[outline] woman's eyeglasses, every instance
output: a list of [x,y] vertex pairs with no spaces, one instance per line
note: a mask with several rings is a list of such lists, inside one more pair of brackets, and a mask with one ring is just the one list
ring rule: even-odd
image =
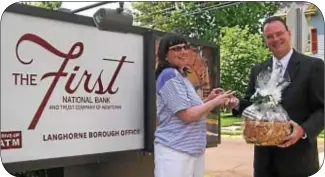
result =
[[172,47],[168,50],[177,51],[181,51],[182,49],[187,50],[190,48],[188,45],[183,45],[185,46],[178,46]]

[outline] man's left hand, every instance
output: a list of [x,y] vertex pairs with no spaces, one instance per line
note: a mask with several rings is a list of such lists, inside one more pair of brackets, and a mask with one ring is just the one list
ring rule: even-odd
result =
[[296,144],[298,140],[300,140],[303,136],[305,133],[305,132],[301,126],[295,122],[291,120],[290,122],[293,127],[293,132],[291,134],[284,138],[284,143],[278,146],[278,147],[285,148],[290,147],[292,145]]

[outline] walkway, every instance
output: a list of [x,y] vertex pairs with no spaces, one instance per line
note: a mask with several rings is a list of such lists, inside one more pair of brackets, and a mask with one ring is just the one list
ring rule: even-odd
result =
[[[252,177],[253,150],[253,146],[246,144],[242,138],[238,138],[222,137],[222,142],[218,147],[214,148],[208,148],[206,155],[206,166],[205,164],[206,177]],[[320,158],[322,164],[324,155],[324,142],[319,143],[319,148],[320,152]]]

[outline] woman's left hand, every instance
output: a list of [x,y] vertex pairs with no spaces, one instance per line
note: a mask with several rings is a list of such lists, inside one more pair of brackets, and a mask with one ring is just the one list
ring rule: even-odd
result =
[[205,102],[209,101],[213,99],[220,94],[224,92],[224,89],[220,88],[216,88],[212,90],[207,97],[205,101]]

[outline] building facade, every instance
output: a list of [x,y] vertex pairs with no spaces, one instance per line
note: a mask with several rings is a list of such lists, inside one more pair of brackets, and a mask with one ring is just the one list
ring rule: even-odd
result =
[[[301,7],[305,15],[307,22],[309,30],[308,39],[308,43],[307,47],[303,51],[305,54],[313,56],[324,59],[324,26],[325,26],[324,22],[324,18],[319,8],[315,5],[311,3],[305,2],[294,2],[300,7]],[[292,2],[287,2],[289,3],[283,3],[279,11],[274,15],[279,16],[286,18],[287,12],[292,4]]]

